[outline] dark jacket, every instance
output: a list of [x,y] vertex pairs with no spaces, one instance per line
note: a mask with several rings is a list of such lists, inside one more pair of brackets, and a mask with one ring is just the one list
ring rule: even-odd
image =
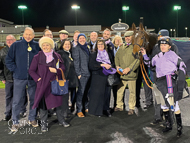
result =
[[59,50],[58,53],[60,54],[62,59],[63,59],[65,68],[64,74],[66,79],[69,80],[69,87],[78,87],[78,80],[74,67],[74,63],[72,58],[69,58],[69,53],[63,50]]
[[72,52],[74,63],[75,71],[78,77],[79,76],[85,76],[90,77],[90,73],[88,67],[89,60],[89,56],[86,51],[85,51],[78,45],[75,47],[73,47]]
[[7,45],[5,48],[4,46],[4,48],[0,50],[0,63],[2,68],[1,71],[0,76],[0,80],[5,80],[11,82],[13,82],[13,73],[6,67],[5,62],[6,55],[8,54],[9,48]]
[[60,50],[60,45],[61,47],[62,42],[63,41],[59,40],[55,42],[55,49],[53,50],[58,51]]
[[93,46],[94,46],[91,41],[89,42],[88,43],[90,49],[90,53],[94,52],[93,51]]
[[[57,73],[51,73],[49,69],[49,67],[51,67],[56,68],[56,64],[59,58],[59,68],[60,68],[64,71],[65,69],[63,64],[63,60],[62,60],[60,55],[55,52],[53,54],[54,60],[47,64],[46,61],[46,57],[42,50],[37,55],[35,55],[32,61],[29,71],[29,73],[34,80],[37,84],[35,95],[34,104],[32,108],[37,108],[39,105],[39,103],[42,99],[44,96],[47,109],[49,109],[61,106],[62,104],[62,97],[64,96],[56,96],[52,94],[51,93],[51,81],[55,80],[56,79],[56,75],[58,75],[58,78],[61,79],[61,70],[57,69]],[[41,78],[41,79],[39,82],[38,79]]]
[[107,43],[107,50],[109,54],[111,54],[112,59],[114,60],[115,56],[114,55],[114,45],[111,41],[108,45]]
[[[13,78],[23,80],[32,80],[32,79],[29,74],[28,71],[29,68],[33,58],[40,50],[39,44],[33,40],[32,39],[29,43],[24,39],[23,40],[14,42],[11,46],[6,57],[6,59],[5,63],[8,69],[13,72]],[[32,49],[32,51],[28,51],[28,44]]]

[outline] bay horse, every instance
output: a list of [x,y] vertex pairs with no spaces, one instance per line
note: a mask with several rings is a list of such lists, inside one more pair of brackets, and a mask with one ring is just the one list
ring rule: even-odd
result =
[[133,29],[134,33],[132,37],[133,51],[133,55],[136,59],[140,59],[140,66],[143,77],[145,81],[145,82],[149,88],[153,88],[148,84],[147,79],[152,83],[148,76],[144,66],[143,57],[140,51],[140,48],[144,47],[146,50],[146,52],[149,56],[152,52],[152,50],[154,46],[157,42],[157,36],[156,34],[152,34],[148,33],[145,31],[142,23],[139,24],[139,28],[137,29],[135,24],[133,22],[132,27],[132,31]]

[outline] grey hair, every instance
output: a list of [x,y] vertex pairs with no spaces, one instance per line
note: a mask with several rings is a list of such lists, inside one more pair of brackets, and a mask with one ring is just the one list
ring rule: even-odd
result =
[[14,36],[11,34],[7,35],[6,37],[10,36],[14,39],[16,39],[15,36]]
[[103,32],[104,34],[105,31],[109,31],[111,36],[111,32],[107,27]]
[[96,33],[96,34],[98,37],[98,33],[94,31],[90,33],[91,36],[91,33]]
[[29,27],[26,27],[24,31],[24,34],[26,30],[29,30],[33,32],[33,35],[35,35],[35,33],[33,29]]

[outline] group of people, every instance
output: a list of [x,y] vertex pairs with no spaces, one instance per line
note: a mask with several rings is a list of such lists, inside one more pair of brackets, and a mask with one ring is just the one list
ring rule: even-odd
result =
[[[35,32],[32,28],[27,27],[23,34],[23,39],[20,41],[16,41],[13,35],[8,35],[6,39],[7,46],[0,51],[0,56],[2,72],[0,79],[5,83],[6,99],[6,104],[5,121],[12,119],[13,123],[12,128],[13,132],[19,130],[19,120],[20,116],[24,111],[26,107],[26,96],[28,91],[29,99],[29,113],[28,118],[29,122],[33,127],[37,127],[39,123],[35,120],[38,113],[41,121],[41,131],[44,132],[48,131],[48,111],[54,109],[58,119],[59,124],[65,127],[69,127],[71,125],[65,121],[71,111],[69,109],[73,110],[76,102],[76,115],[80,118],[85,117],[85,114],[101,117],[103,114],[110,118],[112,115],[110,109],[110,97],[112,91],[114,98],[114,111],[123,111],[125,106],[128,106],[128,115],[133,115],[136,107],[140,107],[139,88],[137,85],[138,78],[142,78],[139,74],[139,70],[140,60],[135,58],[132,54],[133,50],[132,38],[133,38],[133,31],[126,31],[124,35],[125,41],[124,43],[121,36],[115,35],[111,42],[111,31],[106,28],[103,32],[103,37],[98,40],[98,35],[95,31],[90,34],[90,40],[87,44],[87,39],[86,35],[78,30],[74,32],[73,41],[68,38],[69,33],[65,30],[59,31],[60,40],[54,42],[52,30],[46,29],[41,37],[39,43],[34,41]],[[182,98],[183,92],[183,86],[185,81],[186,67],[184,63],[178,55],[177,47],[172,43],[167,30],[164,29],[158,32],[158,43],[154,47],[151,55],[146,55],[146,51],[142,46],[141,51],[145,63],[153,74],[152,80],[157,86],[164,98],[165,104],[157,104],[156,100],[154,101],[155,105],[155,120],[150,124],[157,124],[161,123],[163,119],[161,113],[161,108],[165,117],[165,128],[162,132],[166,132],[172,129],[172,123],[169,110],[170,106],[169,101],[164,97],[168,94],[174,97],[174,109],[178,126],[177,131],[177,136],[182,135],[182,127],[181,116],[178,101]],[[69,80],[69,93],[61,96],[56,96],[51,93],[51,81],[55,80],[57,75],[60,80],[63,70],[66,80]],[[116,75],[120,78],[120,83],[111,87],[108,83],[109,75]],[[146,98],[146,109],[153,103],[153,101],[151,89],[147,89],[145,94]],[[130,93],[129,98],[128,105],[124,105],[123,98],[127,84]],[[180,86],[176,82],[176,76],[180,77]],[[168,66],[163,65],[163,60]]]

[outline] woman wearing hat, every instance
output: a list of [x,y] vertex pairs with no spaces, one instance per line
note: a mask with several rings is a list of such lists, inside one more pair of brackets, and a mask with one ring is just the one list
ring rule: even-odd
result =
[[[170,110],[174,111],[176,119],[177,125],[177,137],[181,136],[182,132],[182,122],[180,109],[178,103],[178,101],[182,99],[183,95],[183,91],[185,84],[186,66],[182,60],[176,53],[171,50],[170,49],[172,44],[171,39],[167,36],[163,37],[162,36],[158,42],[158,44],[159,48],[160,46],[161,52],[154,56],[150,62],[150,58],[146,55],[146,51],[143,47],[141,50],[142,55],[143,54],[145,64],[149,65],[156,66],[156,78],[157,76],[156,85],[158,89],[159,89],[163,96],[164,103],[161,104],[161,108],[165,117],[165,121],[166,121],[165,125],[165,129],[162,129],[164,133],[169,131],[172,130],[172,118],[169,112],[169,110]],[[176,76],[178,77],[176,80]]]
[[97,40],[95,48],[93,53],[91,53],[89,63],[89,69],[90,69],[92,73],[92,77],[90,90],[89,101],[89,114],[95,115],[98,116],[102,116],[105,102],[110,102],[104,100],[109,100],[110,98],[105,99],[105,94],[107,82],[108,75],[116,73],[116,69],[109,70],[113,66],[110,64],[114,62],[113,61],[110,54],[106,51],[106,45],[104,40],[100,39],[98,40]]
[[[74,109],[74,105],[76,100],[75,101],[76,97],[76,87],[78,87],[78,79],[74,68],[74,64],[73,59],[71,53],[72,44],[69,39],[65,39],[61,45],[60,50],[58,52],[61,56],[62,60],[63,58],[65,69],[64,73],[66,80],[69,80],[69,89],[71,96],[72,110]],[[69,99],[69,96],[68,94],[66,101],[70,100]],[[68,104],[68,103],[66,104],[67,106]],[[67,116],[65,115],[64,115],[65,117]],[[67,107],[68,110],[68,105]]]
[[55,80],[56,78],[56,74],[60,80],[61,76],[61,70],[57,68],[61,68],[64,72],[65,68],[63,64],[63,61],[60,56],[60,55],[53,51],[54,43],[54,42],[51,38],[47,37],[43,37],[39,40],[39,44],[42,50],[35,56],[34,57],[31,64],[29,69],[29,73],[34,80],[37,84],[37,86],[35,94],[34,104],[32,108],[39,108],[41,123],[41,131],[44,132],[48,131],[48,125],[47,121],[48,115],[48,109],[55,108],[56,108],[56,112],[59,123],[59,124],[65,126],[63,127],[67,127],[70,125],[69,124],[65,122],[62,111],[62,102],[63,96],[56,96],[52,94],[51,93],[51,81]]

